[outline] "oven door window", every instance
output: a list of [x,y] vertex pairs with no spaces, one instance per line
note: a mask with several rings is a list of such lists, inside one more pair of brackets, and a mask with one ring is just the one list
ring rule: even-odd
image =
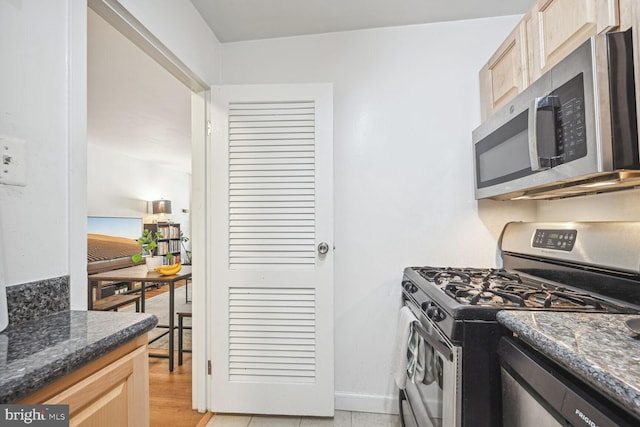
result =
[[408,378],[406,388],[406,392],[415,416],[419,425],[427,427],[439,427],[443,425],[444,412],[446,391],[451,385],[444,384],[448,377],[444,371],[451,368],[452,363],[441,354],[422,337],[415,329],[410,338],[409,362],[408,366],[414,366],[407,371]]

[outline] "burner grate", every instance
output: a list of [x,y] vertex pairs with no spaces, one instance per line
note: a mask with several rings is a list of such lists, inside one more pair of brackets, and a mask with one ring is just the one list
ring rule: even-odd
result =
[[439,288],[459,303],[465,305],[501,307],[517,307],[543,309],[576,309],[581,310],[604,311],[610,304],[588,294],[570,289],[541,282],[525,281],[520,275],[502,269],[484,268],[421,267],[413,269],[430,284]]
[[444,286],[444,291],[459,302],[464,304],[475,305],[517,306],[522,307],[526,307],[526,300],[520,293],[505,289],[501,289],[497,287],[492,287],[493,282],[487,279],[479,283],[464,284],[454,283],[449,283]]

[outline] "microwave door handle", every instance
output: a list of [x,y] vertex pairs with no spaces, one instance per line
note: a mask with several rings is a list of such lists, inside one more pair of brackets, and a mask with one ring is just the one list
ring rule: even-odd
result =
[[[560,106],[559,98],[554,95],[547,95],[547,96],[535,98],[529,111],[529,126],[528,130],[531,170],[534,171],[549,169],[559,164],[561,159],[557,156],[545,157],[541,157],[539,153],[540,142],[547,144],[552,143],[555,151],[556,147],[555,138],[555,109]],[[539,128],[548,130],[542,134],[538,132]]]
[[537,138],[537,111],[536,109],[537,103],[540,98],[534,98],[529,109],[528,132],[529,151],[530,165],[532,171],[536,171],[541,170],[540,160],[538,155]]

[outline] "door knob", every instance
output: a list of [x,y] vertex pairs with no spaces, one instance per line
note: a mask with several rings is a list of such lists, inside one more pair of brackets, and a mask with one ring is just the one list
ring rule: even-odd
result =
[[324,255],[328,253],[329,249],[329,247],[327,243],[325,242],[323,242],[318,245],[318,253],[322,255]]

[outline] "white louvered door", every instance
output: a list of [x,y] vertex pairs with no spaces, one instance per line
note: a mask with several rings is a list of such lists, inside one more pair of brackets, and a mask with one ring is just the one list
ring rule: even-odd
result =
[[[333,331],[333,269],[332,86],[327,84],[304,84],[300,85],[260,85],[215,87],[212,91],[213,125],[210,167],[211,191],[210,245],[212,252],[211,348],[212,360],[211,408],[213,412],[332,416],[334,409]],[[325,255],[318,252],[318,245],[325,242],[330,249]]]

